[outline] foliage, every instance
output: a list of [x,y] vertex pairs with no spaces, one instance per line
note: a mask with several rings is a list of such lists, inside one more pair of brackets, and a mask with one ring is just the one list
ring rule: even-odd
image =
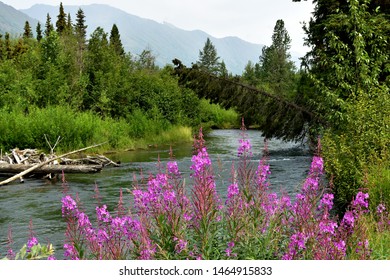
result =
[[324,155],[326,162],[326,169],[334,185],[335,201],[339,211],[343,212],[358,188],[364,184],[364,175],[370,165],[380,165],[388,160],[387,154],[390,146],[390,130],[388,124],[390,123],[389,72],[388,33],[390,29],[390,23],[382,14],[369,10],[369,1],[355,1],[348,2],[347,9],[341,9],[323,19],[317,27],[324,30],[323,36],[326,47],[316,46],[309,55],[313,67],[309,75],[315,89],[309,99],[316,109],[325,119],[327,123],[324,130],[315,132],[323,135]]

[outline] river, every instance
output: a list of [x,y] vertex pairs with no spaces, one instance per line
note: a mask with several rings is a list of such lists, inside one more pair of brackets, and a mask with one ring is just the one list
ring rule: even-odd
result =
[[[25,179],[24,183],[15,182],[0,187],[0,258],[5,256],[7,249],[7,237],[9,225],[12,229],[13,247],[16,252],[29,239],[29,222],[32,221],[34,235],[38,237],[40,243],[52,242],[56,250],[56,257],[62,259],[62,248],[66,226],[61,216],[61,199],[63,195],[63,185],[61,181],[53,182],[36,179]],[[77,194],[90,217],[93,222],[93,210],[96,205],[94,186],[98,186],[102,202],[112,209],[117,205],[121,187],[124,194],[124,204],[130,205],[131,197],[128,193],[132,188],[133,179],[143,174],[157,173],[157,160],[164,164],[169,158],[170,147],[156,147],[150,149],[125,152],[108,155],[112,160],[121,162],[121,167],[106,167],[102,172],[95,174],[73,174],[65,175],[70,194]],[[299,189],[310,167],[311,156],[307,148],[298,143],[286,142],[272,139],[268,142],[269,156],[271,189],[276,192],[282,191],[294,196]],[[217,188],[222,198],[229,183],[232,163],[237,160],[237,151],[239,140],[242,136],[241,130],[214,130],[205,137],[207,148],[213,163],[214,172],[218,175]],[[192,143],[172,146],[173,155],[178,163],[180,172],[185,176],[189,176],[192,152]],[[247,129],[246,133],[252,144],[253,160],[258,161],[261,157],[264,146],[264,140],[259,131]]]

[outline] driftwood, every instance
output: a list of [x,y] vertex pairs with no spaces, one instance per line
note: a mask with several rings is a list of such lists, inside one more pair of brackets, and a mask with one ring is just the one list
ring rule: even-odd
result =
[[[54,156],[48,159],[43,157],[44,158],[40,157],[40,160],[44,159],[44,161],[33,165],[32,166],[27,168],[27,170],[25,166],[25,170],[15,175],[8,179],[1,182],[0,181],[0,186],[3,185],[7,184],[32,172],[35,170],[47,165],[52,162],[57,161],[70,155],[74,154],[93,148],[103,145],[105,143],[101,143],[101,144],[94,145],[84,148],[66,153],[62,155],[58,156]],[[13,162],[9,163],[12,164],[12,163]]]
[[[45,165],[30,171],[31,174],[61,174],[62,172],[67,173],[95,173],[101,171],[103,167],[102,165]],[[20,173],[35,166],[30,164],[27,165],[23,164],[0,164],[0,173],[11,174]]]

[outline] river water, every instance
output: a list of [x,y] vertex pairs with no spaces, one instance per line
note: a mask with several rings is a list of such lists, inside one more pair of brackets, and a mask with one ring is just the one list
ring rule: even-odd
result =
[[[41,243],[51,242],[56,249],[56,257],[62,259],[62,248],[66,226],[61,216],[61,200],[64,188],[61,181],[53,182],[37,179],[25,179],[24,183],[15,182],[0,187],[0,258],[5,256],[7,249],[7,237],[9,226],[12,230],[13,246],[14,251],[19,250],[27,241],[29,237],[29,222],[32,221],[34,234]],[[122,162],[120,167],[106,167],[102,172],[95,174],[73,174],[65,175],[69,192],[73,195],[77,194],[93,222],[94,216],[94,207],[96,206],[95,187],[98,187],[102,203],[107,205],[109,210],[115,208],[118,202],[120,189],[123,190],[125,206],[131,204],[131,196],[127,191],[131,191],[134,178],[140,178],[140,173],[147,177],[150,173],[155,174],[158,169],[157,164],[158,160],[163,164],[170,159],[170,146],[141,150],[106,155],[113,160]],[[269,156],[271,189],[276,192],[283,192],[294,196],[299,189],[310,167],[311,156],[307,148],[298,143],[288,142],[271,139],[268,143]],[[239,130],[214,130],[205,136],[207,149],[212,161],[217,180],[217,190],[222,198],[223,198],[230,180],[231,168],[233,162],[237,161],[237,148],[243,133]],[[190,174],[190,169],[192,153],[192,143],[172,146],[173,155],[178,164],[180,172],[187,178]],[[252,145],[253,161],[258,162],[263,152],[264,144],[264,139],[259,131],[247,129],[246,134]],[[6,179],[0,176],[0,180]]]

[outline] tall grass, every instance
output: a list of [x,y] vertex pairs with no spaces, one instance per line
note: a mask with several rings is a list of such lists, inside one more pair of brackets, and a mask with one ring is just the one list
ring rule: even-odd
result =
[[107,144],[100,149],[105,150],[114,149],[118,150],[125,149],[145,148],[149,145],[178,142],[191,141],[192,137],[190,128],[177,125],[172,125],[167,121],[159,119],[151,119],[147,117],[141,111],[136,111],[126,119],[115,120],[110,118],[102,118],[91,112],[77,112],[66,106],[52,106],[47,108],[30,108],[29,111],[0,109],[0,147],[5,151],[12,148],[29,148],[48,149],[45,138],[54,143],[60,135],[61,140],[57,147],[57,151],[67,151],[99,143],[107,142]]

